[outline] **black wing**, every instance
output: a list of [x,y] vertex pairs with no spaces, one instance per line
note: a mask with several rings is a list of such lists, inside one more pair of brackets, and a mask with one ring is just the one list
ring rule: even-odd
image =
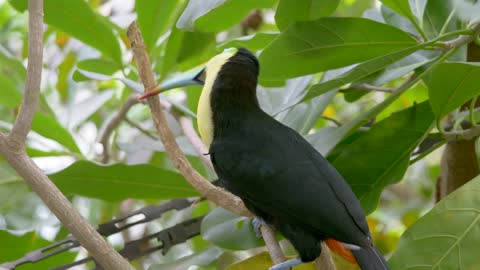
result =
[[[287,223],[300,224],[319,234],[345,242],[359,245],[364,244],[368,241],[369,232],[364,213],[357,199],[351,189],[337,170],[305,140],[296,132],[266,115],[256,117],[250,121],[245,121],[251,126],[243,128],[241,132],[224,136],[219,140],[215,139],[210,150],[217,174],[223,181],[227,188],[258,209]],[[247,135],[250,139],[246,140]]]

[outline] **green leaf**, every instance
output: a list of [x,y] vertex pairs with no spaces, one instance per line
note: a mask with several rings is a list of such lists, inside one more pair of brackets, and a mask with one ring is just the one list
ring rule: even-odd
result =
[[432,59],[420,53],[414,53],[388,66],[384,69],[378,72],[360,80],[359,83],[367,83],[373,85],[380,86],[392,81],[403,76],[420,67],[430,62]]
[[244,36],[233,39],[225,42],[221,44],[217,47],[220,51],[231,47],[235,47],[237,48],[244,47],[252,51],[256,51],[260,50],[264,48],[274,40],[278,35],[278,33],[265,33],[259,32],[252,35]]
[[294,1],[288,0],[280,0],[275,14],[275,20],[276,24],[281,31],[285,30],[289,24],[298,21],[305,21],[319,19],[319,18],[331,15],[335,10],[340,2],[340,0],[298,0]]
[[408,33],[418,36],[420,35],[414,24],[410,21],[401,15],[389,8],[388,6],[382,5],[380,9],[382,16],[387,24],[394,26]]
[[137,12],[138,18],[137,17],[138,22],[147,50],[150,51],[155,47],[155,44],[159,37],[168,29],[173,17],[170,15],[173,14],[177,7],[178,1],[174,0],[150,1],[144,1],[135,1],[135,8]]
[[266,111],[269,115],[276,115],[285,110],[300,102],[300,101],[305,94],[305,90],[308,85],[312,79],[312,76],[305,76],[296,78],[285,81],[287,82],[284,87],[270,88],[266,88],[259,86],[257,92],[257,96],[262,109]]
[[[84,0],[71,0],[67,1],[61,0],[47,0],[44,5],[44,17],[46,23],[52,25],[85,43],[97,49],[120,64],[122,63],[122,59],[120,47],[117,37],[109,26],[100,15],[96,14]],[[27,0],[11,0],[10,2],[17,10],[24,12],[27,8]]]
[[84,75],[78,70],[82,70],[100,74],[108,75],[112,75],[116,72],[121,69],[121,66],[117,63],[108,59],[100,58],[93,58],[87,59],[81,61],[77,63],[77,69],[72,76],[74,80],[78,82],[80,81],[84,81],[92,79]]
[[61,190],[67,194],[73,194],[110,201],[120,201],[128,198],[145,199],[161,199],[180,198],[198,196],[198,193],[186,182],[182,176],[174,172],[169,171],[150,165],[138,165],[130,166],[123,164],[116,164],[108,166],[102,166],[91,162],[83,161],[77,161],[67,168],[57,173],[50,175],[50,177]]
[[300,22],[291,25],[260,54],[261,69],[260,78],[275,80],[294,77],[346,66],[371,59],[416,45],[416,41],[408,34],[394,27],[363,18],[322,18],[316,21]]
[[478,244],[480,241],[480,232],[479,228],[480,214],[480,176],[478,176],[443,199],[430,211],[409,228],[402,236],[397,249],[389,261],[390,266],[395,269],[477,269],[479,265],[478,256]]
[[32,130],[45,137],[53,140],[64,146],[68,149],[76,153],[82,154],[75,141],[75,140],[68,130],[63,127],[54,116],[50,115],[37,111],[34,116],[32,124]]
[[68,123],[69,127],[72,128],[76,127],[82,123],[91,116],[95,113],[108,101],[112,98],[114,94],[114,90],[107,90],[103,91],[96,95],[94,95],[74,105],[69,116]]
[[[8,231],[0,230],[0,242],[2,243],[0,246],[0,254],[3,254],[0,258],[0,264],[4,262],[17,260],[33,250],[44,247],[53,243],[39,237],[35,232],[29,232],[22,235],[17,235],[9,233]],[[76,253],[70,252],[63,252],[65,253],[58,254],[46,260],[35,263],[28,263],[18,268],[24,270],[31,269],[50,269],[56,266],[72,262],[76,256]],[[47,253],[54,252],[49,250],[48,249]]]
[[201,229],[202,238],[213,243],[218,246],[223,248],[235,250],[243,250],[263,246],[264,242],[255,234],[250,218],[239,216],[222,208],[215,208],[203,219]]
[[58,78],[56,86],[56,89],[59,94],[62,101],[63,102],[67,101],[67,99],[69,95],[69,88],[70,72],[75,64],[77,60],[77,58],[76,54],[72,51],[70,51],[64,58],[60,65],[58,67]]
[[427,82],[430,101],[434,112],[437,117],[440,118],[457,108],[467,101],[480,93],[480,64],[468,63],[452,62],[450,63],[442,63],[433,69],[429,82]]
[[157,61],[162,64],[157,69],[159,72],[161,78],[165,78],[168,74],[173,72],[176,69],[187,70],[202,64],[216,54],[216,43],[215,34],[211,33],[197,32],[189,32],[174,28],[173,28],[166,45],[165,54]]
[[333,79],[313,85],[309,89],[307,95],[303,98],[303,102],[304,101],[329,91],[340,87],[349,83],[354,82],[361,79],[373,74],[379,71],[389,65],[403,58],[424,47],[424,43],[419,45],[415,46],[402,50],[378,57],[374,59],[365,62],[358,65],[351,70]]
[[340,144],[328,158],[331,163],[340,173],[350,185],[362,204],[366,213],[371,213],[376,207],[381,193],[385,186],[395,183],[401,180],[408,166],[411,153],[427,134],[433,126],[434,120],[434,116],[428,102],[424,102],[392,115],[376,124],[352,142],[347,144]]
[[[453,9],[452,5],[452,1],[446,0],[428,0],[423,18],[425,31],[429,38],[433,38],[438,36],[442,28],[446,22],[449,16]],[[445,29],[446,32],[452,31],[456,29],[456,20],[454,17],[448,24]]]
[[1,47],[0,48],[0,74],[2,74],[6,76],[12,77],[18,82],[24,82],[26,79],[26,70],[21,61],[10,56],[8,52],[6,51]]
[[28,188],[22,178],[16,173],[14,169],[9,166],[5,161],[0,161],[0,213],[3,214],[8,212],[16,206],[21,203],[24,195],[28,192]]
[[210,32],[216,32],[230,28],[241,21],[252,9],[261,8],[270,8],[275,4],[276,0],[190,0],[187,6],[181,15],[177,22],[177,27],[181,29],[192,30],[198,30]]
[[380,0],[381,2],[399,14],[405,17],[411,21],[415,19],[413,15],[412,11],[410,8],[409,1],[405,0]]
[[188,269],[194,266],[207,266],[211,264],[221,256],[224,252],[223,250],[217,247],[212,247],[207,249],[200,252],[195,253],[191,255],[185,256],[173,261],[165,263],[159,264],[155,264],[149,267],[148,270],[169,270]]
[[8,108],[14,108],[20,105],[22,98],[22,93],[20,90],[21,87],[9,76],[8,77],[8,72],[5,68],[0,66],[0,89],[2,89],[2,92],[0,96],[0,104]]
[[409,0],[409,4],[411,8],[413,15],[420,20],[423,16],[425,11],[428,0]]
[[21,62],[16,59],[12,57],[5,51],[0,47],[0,89],[2,89],[2,93],[0,96],[0,104],[8,108],[14,108],[20,105],[22,98],[22,94],[21,90],[23,90],[26,75],[26,71]]
[[183,35],[181,43],[179,52],[176,58],[176,62],[178,65],[180,70],[185,70],[190,69],[200,64],[202,64],[208,60],[216,54],[216,39],[215,34],[211,33],[193,32],[187,32],[183,31]]

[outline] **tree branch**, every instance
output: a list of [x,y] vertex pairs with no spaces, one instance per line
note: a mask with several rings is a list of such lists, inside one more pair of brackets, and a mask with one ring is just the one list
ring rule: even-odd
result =
[[125,102],[120,109],[110,121],[105,128],[104,132],[101,136],[100,141],[103,147],[103,152],[102,163],[107,164],[110,159],[110,152],[109,139],[113,131],[116,129],[123,119],[125,119],[127,114],[131,107],[140,102],[134,96],[130,96]]
[[476,23],[476,24],[471,27],[473,28],[470,28],[474,31],[469,35],[462,35],[452,40],[447,41],[443,43],[441,43],[442,45],[441,50],[443,51],[447,51],[460,46],[464,45],[464,44],[472,42],[480,33],[480,23]]
[[25,152],[24,142],[30,128],[38,101],[42,67],[43,49],[43,0],[29,0],[28,6],[29,14],[29,25],[28,44],[29,48],[26,87],[19,115],[9,136],[0,133],[0,152],[11,166],[29,184],[32,189],[43,201],[46,205],[72,234],[92,255],[101,266],[106,269],[132,270],[133,269],[127,261],[111,247],[79,213],[53,183]]
[[316,269],[319,270],[336,270],[336,267],[334,262],[333,261],[330,249],[324,241],[322,241],[321,244],[321,249],[322,251],[320,255],[315,261]]
[[[148,99],[148,104],[151,110],[153,121],[167,152],[174,165],[187,181],[202,195],[211,201],[228,210],[243,216],[253,216],[246,208],[240,198],[213,185],[203,177],[193,168],[176,142],[174,136],[169,128],[164,114],[161,108],[158,96],[154,96]],[[130,41],[134,59],[137,64],[138,72],[146,90],[155,88],[155,81],[148,57],[145,50],[145,46],[136,22],[133,22],[129,27],[127,33]]]

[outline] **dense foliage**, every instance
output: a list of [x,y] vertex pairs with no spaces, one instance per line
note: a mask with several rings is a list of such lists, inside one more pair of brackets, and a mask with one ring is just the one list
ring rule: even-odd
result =
[[[189,0],[136,1],[122,0],[45,0],[45,52],[40,102],[27,143],[27,151],[58,186],[94,225],[142,206],[175,198],[196,197],[197,193],[174,169],[155,133],[148,108],[142,104],[134,105],[106,143],[101,144],[101,136],[112,117],[131,96],[143,91],[130,50],[125,28],[136,18],[141,30],[159,83],[198,66],[227,47],[245,47],[258,54],[261,68],[258,98],[264,110],[303,135],[335,166],[348,182],[370,216],[368,220],[377,246],[389,257],[392,269],[478,269],[480,202],[478,177],[433,207],[434,182],[440,171],[439,150],[445,142],[442,135],[446,126],[453,131],[460,130],[462,121],[478,122],[480,112],[474,105],[462,106],[479,95],[480,65],[467,60],[467,41],[461,39],[477,33],[480,5],[467,0],[382,0],[378,2],[371,0]],[[263,269],[269,262],[260,248],[264,243],[255,236],[249,221],[204,201],[189,209],[172,213],[144,227],[130,231],[132,239],[144,233],[167,227],[194,216],[207,214],[202,225],[202,235],[173,248],[164,256],[159,253],[136,262],[136,267],[154,269],[187,269],[191,264],[206,269]],[[27,252],[68,235],[61,225],[9,165],[0,156],[0,262],[15,260]],[[0,1],[0,131],[9,131],[20,105],[26,74],[27,0]],[[194,118],[201,88],[193,86],[163,94],[162,98],[171,102],[174,113]],[[208,179],[216,179],[215,173],[202,162],[170,113],[168,119],[180,145],[196,169]],[[34,269],[71,262],[79,251],[53,257],[39,266],[26,265],[20,269]],[[123,237],[112,237],[112,243],[121,248]],[[282,241],[288,255],[294,255],[292,248]]]

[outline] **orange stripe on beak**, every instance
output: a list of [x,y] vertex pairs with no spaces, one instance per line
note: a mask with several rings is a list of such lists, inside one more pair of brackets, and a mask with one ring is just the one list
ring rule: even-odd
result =
[[342,243],[336,240],[331,238],[327,238],[325,241],[330,250],[342,257],[348,261],[355,264],[359,264],[358,263],[352,252],[345,247]]

